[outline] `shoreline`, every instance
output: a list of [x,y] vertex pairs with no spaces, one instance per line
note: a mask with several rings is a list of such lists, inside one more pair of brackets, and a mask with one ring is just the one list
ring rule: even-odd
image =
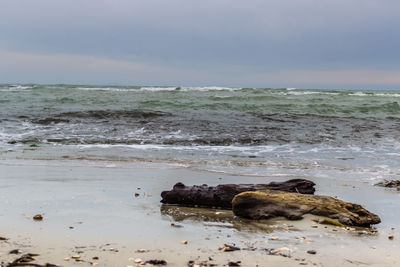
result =
[[[289,221],[281,218],[265,221],[250,221],[234,218],[230,211],[169,206],[159,204],[161,191],[171,188],[178,181],[189,184],[251,183],[260,183],[286,180],[286,177],[277,178],[240,176],[194,170],[169,164],[153,163],[119,163],[115,165],[104,163],[90,164],[78,161],[53,161],[1,160],[0,165],[2,176],[0,222],[0,236],[10,239],[0,242],[0,251],[3,263],[15,259],[18,255],[7,254],[13,249],[19,249],[27,253],[38,253],[37,263],[43,264],[47,262],[62,266],[89,265],[95,262],[100,266],[136,266],[135,259],[149,260],[153,259],[166,260],[169,266],[187,266],[189,261],[199,262],[204,261],[222,266],[231,261],[241,261],[241,266],[262,266],[266,263],[272,266],[296,266],[303,264],[314,266],[351,266],[367,264],[373,266],[388,266],[400,263],[400,258],[397,254],[399,221],[390,210],[396,210],[398,194],[392,191],[374,187],[370,184],[355,180],[343,185],[342,181],[327,180],[317,180],[317,194],[331,195],[359,204],[380,215],[383,222],[376,226],[377,234],[361,228],[344,229],[331,226],[318,225],[312,221],[313,215],[299,221]],[[222,252],[218,249],[229,243],[243,249],[239,251]],[[44,215],[43,221],[33,221],[32,216],[39,213]],[[78,253],[83,263],[70,258]],[[317,250],[315,255],[308,254],[307,250]],[[394,240],[388,240],[388,235],[394,235]],[[138,253],[139,248],[149,252]],[[186,239],[188,244],[181,244]]]

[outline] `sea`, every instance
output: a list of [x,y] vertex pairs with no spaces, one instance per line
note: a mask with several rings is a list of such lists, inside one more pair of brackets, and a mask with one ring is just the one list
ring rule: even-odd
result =
[[103,86],[69,85],[1,84],[0,89],[0,160],[58,161],[65,162],[74,161],[89,162],[111,167],[131,162],[162,163],[196,170],[254,177],[285,178],[307,178],[322,179],[329,177],[345,182],[351,180],[372,183],[387,179],[399,178],[400,146],[400,91],[340,90],[280,88],[253,88],[162,86]]

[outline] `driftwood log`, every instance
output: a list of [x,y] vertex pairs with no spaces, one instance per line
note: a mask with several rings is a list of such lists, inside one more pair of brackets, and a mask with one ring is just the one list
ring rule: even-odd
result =
[[308,195],[268,190],[253,192],[246,192],[236,195],[232,202],[234,215],[250,219],[265,219],[282,216],[292,220],[297,220],[302,219],[303,215],[307,213],[328,217],[337,220],[343,224],[353,226],[369,226],[372,224],[377,224],[381,222],[380,217],[370,212],[359,205],[346,202],[330,197],[326,196]]
[[209,186],[205,184],[200,186],[196,185],[192,186],[186,186],[182,183],[176,183],[171,191],[164,191],[160,194],[162,198],[161,202],[165,204],[173,204],[185,206],[214,207],[228,209],[232,209],[232,200],[236,194],[248,191],[256,191],[268,189],[273,190],[278,190],[288,192],[295,192],[303,194],[312,194],[315,192],[314,183],[311,181],[303,179],[294,179],[284,182],[272,182],[268,184],[224,184],[216,186]]

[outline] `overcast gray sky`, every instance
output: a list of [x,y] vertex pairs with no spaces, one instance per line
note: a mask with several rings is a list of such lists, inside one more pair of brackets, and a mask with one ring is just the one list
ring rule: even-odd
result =
[[1,0],[0,5],[0,82],[31,83],[129,84],[136,85],[218,85],[225,86],[325,88],[383,88],[400,89],[400,1],[395,0],[221,0],[42,0]]

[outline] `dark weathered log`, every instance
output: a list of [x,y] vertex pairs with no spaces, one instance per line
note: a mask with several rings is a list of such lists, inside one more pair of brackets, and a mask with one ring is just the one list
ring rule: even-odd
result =
[[381,222],[380,217],[370,212],[359,205],[346,202],[328,196],[306,195],[302,194],[268,190],[254,192],[246,192],[236,195],[232,202],[234,215],[241,217],[252,219],[265,219],[282,216],[292,220],[297,220],[302,219],[303,215],[307,213],[323,216],[338,220],[342,224],[354,226],[369,226],[372,224],[377,224]]
[[240,193],[248,191],[255,191],[268,189],[273,190],[278,190],[288,192],[296,192],[304,194],[313,194],[315,191],[314,184],[312,181],[301,179],[294,179],[284,182],[272,182],[268,184],[224,184],[216,186],[207,186],[206,184],[199,186],[196,185],[192,186],[185,186],[184,184],[180,183],[175,184],[172,190],[168,191],[164,191],[160,194],[162,198],[161,202],[165,204],[175,204],[185,206],[214,207],[229,209],[232,209],[232,200],[234,196]]

